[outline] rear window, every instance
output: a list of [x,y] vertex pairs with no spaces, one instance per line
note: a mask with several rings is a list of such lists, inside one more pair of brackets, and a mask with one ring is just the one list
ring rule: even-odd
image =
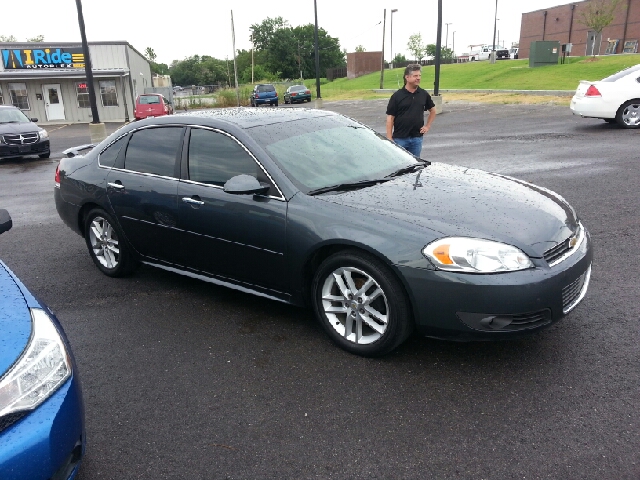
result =
[[275,87],[272,85],[258,85],[257,88],[257,92],[262,93],[275,91]]
[[639,63],[638,65],[628,68],[603,79],[602,81],[605,82],[614,82],[621,78],[622,78],[634,72],[639,73],[640,73],[640,64]]
[[140,96],[139,100],[139,104],[159,104],[161,103],[160,98],[159,96],[153,95],[148,95],[146,96]]
[[291,89],[291,91],[306,91],[307,89],[307,87],[303,86],[292,86]]

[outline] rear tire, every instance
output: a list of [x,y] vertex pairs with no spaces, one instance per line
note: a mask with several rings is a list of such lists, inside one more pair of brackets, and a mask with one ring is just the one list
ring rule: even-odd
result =
[[102,273],[111,277],[121,277],[130,274],[137,266],[137,261],[133,258],[131,249],[113,218],[102,209],[97,208],[90,211],[86,217],[84,227],[85,239],[91,258]]
[[640,128],[640,99],[635,99],[628,101],[621,106],[617,113],[616,118],[617,123],[623,128],[634,129]]
[[414,325],[408,299],[403,287],[392,271],[386,265],[367,253],[355,250],[347,250],[328,257],[320,266],[316,272],[312,283],[312,293],[314,313],[331,339],[340,347],[354,354],[370,357],[381,356],[393,350],[408,338]]

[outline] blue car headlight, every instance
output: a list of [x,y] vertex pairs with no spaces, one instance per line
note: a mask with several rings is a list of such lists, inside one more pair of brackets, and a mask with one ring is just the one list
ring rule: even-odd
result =
[[53,394],[71,375],[72,371],[71,362],[64,343],[53,322],[44,310],[35,308],[31,310],[32,324],[32,333],[29,343],[20,358],[6,373],[0,381],[0,417],[11,413],[28,410],[32,410]]
[[497,242],[482,239],[461,237],[451,237],[437,240],[424,247],[422,253],[439,269],[449,271],[471,273],[492,273],[516,271],[530,268],[534,266],[528,256],[519,249],[513,246]]

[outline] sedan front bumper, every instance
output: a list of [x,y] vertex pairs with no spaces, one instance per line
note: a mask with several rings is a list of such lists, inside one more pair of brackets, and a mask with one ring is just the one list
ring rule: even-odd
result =
[[535,260],[536,268],[509,273],[489,274],[466,274],[429,270],[403,266],[397,266],[406,283],[413,308],[418,331],[425,336],[462,340],[494,340],[498,338],[515,337],[533,332],[557,322],[580,302],[588,287],[592,257],[591,239],[587,233],[585,240],[575,253],[559,264],[549,267],[544,260]]

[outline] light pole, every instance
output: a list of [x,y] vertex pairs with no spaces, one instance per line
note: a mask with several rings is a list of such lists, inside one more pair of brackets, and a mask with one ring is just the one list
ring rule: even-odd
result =
[[453,23],[451,22],[449,23],[445,23],[446,27],[446,34],[445,49],[448,48],[448,27]]
[[495,12],[494,19],[494,30],[492,46],[491,59],[490,63],[495,63],[496,61],[496,55],[495,44],[496,40],[497,18],[497,12],[498,0],[496,0]]
[[315,61],[316,79],[316,108],[322,108],[322,103],[320,87],[320,67],[319,58],[318,35],[318,25],[317,8],[317,4],[316,0],[314,0],[314,13],[315,17],[314,36]]
[[453,59],[457,58],[455,56],[455,31],[453,31],[452,37],[452,56],[455,58]]
[[398,11],[398,9],[391,9],[390,30],[390,48],[391,54],[390,52],[391,57],[390,68],[394,67],[393,63],[394,59],[393,54],[393,13]]

